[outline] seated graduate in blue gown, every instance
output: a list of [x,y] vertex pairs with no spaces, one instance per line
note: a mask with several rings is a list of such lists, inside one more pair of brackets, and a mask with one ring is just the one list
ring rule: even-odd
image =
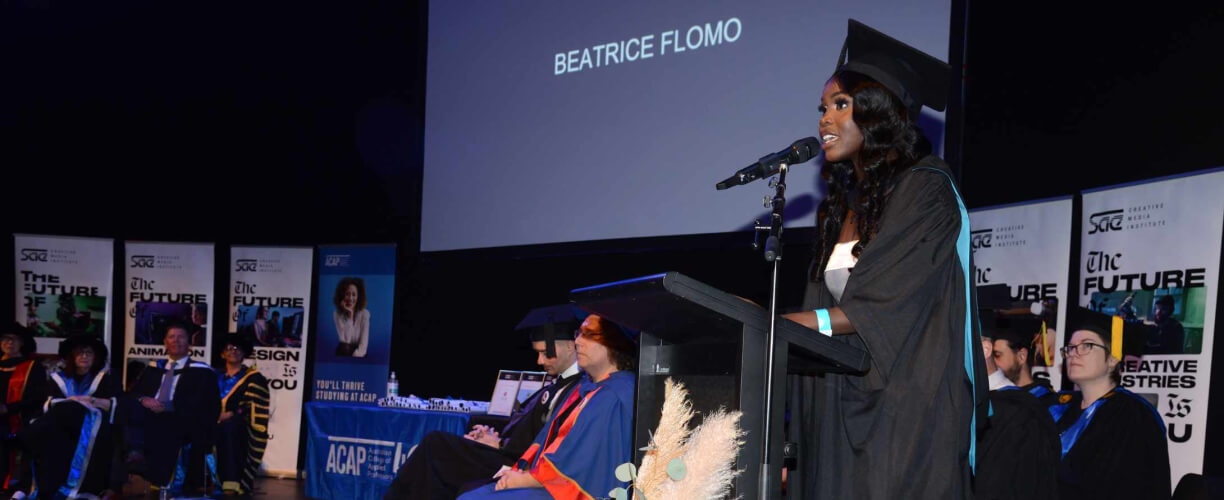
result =
[[633,459],[633,414],[636,358],[636,344],[619,327],[592,314],[584,321],[575,340],[578,364],[584,372],[577,391],[571,391],[551,420],[519,460],[514,469],[505,470],[499,475],[495,484],[489,484],[460,496],[459,500],[495,499],[500,500],[536,499],[579,500],[605,497],[611,489],[626,486],[615,478],[615,468]]

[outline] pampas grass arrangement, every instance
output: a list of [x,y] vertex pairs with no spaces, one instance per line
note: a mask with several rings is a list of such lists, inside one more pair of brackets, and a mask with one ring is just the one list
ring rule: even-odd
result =
[[690,433],[689,425],[693,415],[692,407],[685,386],[668,378],[665,382],[665,396],[659,424],[652,437],[650,446],[647,450],[637,474],[636,486],[643,491],[649,492],[658,491],[668,479],[666,467],[674,460],[682,457],[685,451],[685,445]]
[[732,468],[742,443],[743,431],[739,428],[740,412],[727,412],[721,409],[705,418],[702,424],[692,434],[686,445],[682,460],[687,470],[682,478],[674,482],[664,482],[659,494],[650,497],[660,499],[695,499],[712,500],[725,498],[730,492],[732,480],[738,475],[739,471]]
[[[739,426],[740,412],[727,412],[721,409],[705,417],[702,424],[690,433],[689,424],[694,414],[685,387],[669,378],[665,382],[665,398],[659,425],[648,446],[640,470],[631,463],[623,464],[616,469],[617,478],[623,482],[633,481],[634,498],[638,500],[718,500],[728,497],[732,481],[740,472],[733,467],[745,434]],[[609,493],[613,499],[626,500],[629,493],[621,487]]]

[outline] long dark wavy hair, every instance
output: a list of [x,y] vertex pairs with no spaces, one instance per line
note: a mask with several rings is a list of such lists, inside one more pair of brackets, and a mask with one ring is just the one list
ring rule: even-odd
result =
[[823,271],[838,239],[848,210],[853,208],[858,218],[859,241],[851,252],[857,258],[876,234],[894,179],[901,172],[931,152],[930,144],[901,100],[879,83],[861,74],[850,72],[840,72],[831,77],[852,99],[852,119],[861,132],[864,141],[857,158],[864,170],[864,178],[860,181],[856,178],[853,157],[839,162],[824,162],[821,175],[827,185],[827,195],[817,210],[817,225],[821,234],[815,246],[821,260],[812,269],[811,281],[823,281]]

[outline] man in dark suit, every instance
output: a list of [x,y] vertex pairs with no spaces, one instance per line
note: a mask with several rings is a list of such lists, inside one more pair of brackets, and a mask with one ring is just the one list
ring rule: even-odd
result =
[[511,466],[528,448],[580,377],[573,336],[578,324],[576,313],[569,305],[533,309],[517,328],[517,332],[527,331],[537,354],[537,363],[551,375],[558,377],[553,383],[545,386],[528,398],[511,417],[510,421],[500,433],[491,428],[478,425],[465,436],[436,431],[427,434],[400,468],[384,500],[454,500],[465,484],[487,481],[504,466]]
[[209,365],[190,358],[191,341],[188,326],[180,323],[173,323],[167,327],[164,342],[167,359],[151,362],[141,373],[124,399],[123,406],[129,425],[134,432],[129,432],[129,445],[135,450],[143,453],[145,465],[144,475],[149,482],[160,488],[178,489],[178,485],[171,484],[181,451],[187,460],[186,475],[182,489],[189,492],[198,491],[204,486],[204,458],[212,447],[213,430],[220,412],[219,390],[215,374]]

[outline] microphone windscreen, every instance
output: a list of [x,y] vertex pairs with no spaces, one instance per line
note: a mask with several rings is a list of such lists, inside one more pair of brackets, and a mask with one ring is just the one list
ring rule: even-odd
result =
[[791,146],[793,157],[791,163],[794,164],[806,162],[818,154],[821,149],[820,141],[814,137],[808,137],[795,141]]

